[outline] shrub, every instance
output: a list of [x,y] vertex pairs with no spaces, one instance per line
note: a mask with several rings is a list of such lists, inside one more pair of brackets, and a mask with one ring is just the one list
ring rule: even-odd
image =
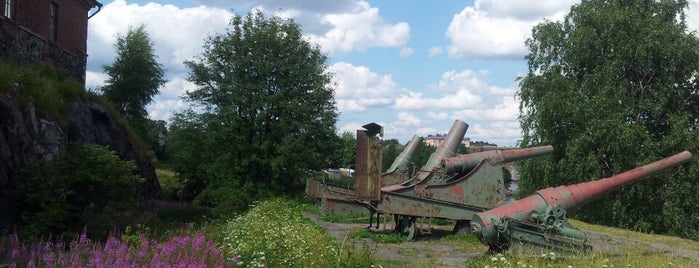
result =
[[56,161],[30,165],[26,170],[26,179],[20,183],[18,190],[21,197],[23,212],[21,216],[23,223],[21,229],[24,235],[29,236],[73,234],[78,233],[87,226],[97,237],[106,238],[112,227],[116,225],[124,225],[138,203],[137,194],[137,185],[143,180],[134,174],[135,166],[134,162],[121,160],[114,152],[103,146],[89,145],[72,145],[66,150],[60,153]]
[[339,244],[331,237],[326,234],[322,228],[314,224],[302,214],[303,208],[298,202],[277,198],[260,203],[254,206],[249,212],[230,221],[225,225],[222,231],[224,247],[229,256],[238,256],[237,262],[238,266],[255,267],[368,267],[373,260],[371,255],[367,249],[359,250]]

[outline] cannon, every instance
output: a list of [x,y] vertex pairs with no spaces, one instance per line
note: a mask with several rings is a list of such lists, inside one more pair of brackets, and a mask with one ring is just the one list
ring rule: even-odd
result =
[[370,225],[374,214],[393,215],[396,223],[395,229],[401,233],[408,240],[413,239],[417,232],[415,222],[417,218],[436,218],[456,220],[455,232],[470,227],[469,222],[473,214],[505,204],[507,188],[503,180],[506,169],[503,164],[513,161],[544,155],[553,152],[553,147],[547,146],[523,149],[505,150],[497,150],[461,155],[455,153],[462,141],[468,125],[460,120],[456,120],[444,140],[417,173],[411,178],[403,183],[379,187],[382,183],[374,162],[380,159],[380,148],[375,144],[376,140],[371,134],[381,133],[379,131],[357,130],[357,177],[355,185],[356,197],[355,201],[363,205],[371,212]]
[[541,146],[537,147],[520,149],[500,150],[494,150],[460,155],[442,160],[441,167],[443,173],[461,173],[470,171],[479,165],[483,161],[486,159],[490,159],[490,164],[495,164],[511,162],[544,155],[553,152],[553,146]]
[[572,185],[547,188],[539,191],[530,196],[512,203],[474,214],[470,223],[472,232],[483,244],[488,245],[491,251],[500,251],[507,250],[510,246],[524,244],[553,249],[567,250],[578,248],[586,248],[587,237],[585,233],[571,226],[567,220],[567,212],[584,205],[594,199],[621,187],[657,173],[663,170],[674,167],[691,160],[692,155],[688,150],[672,156],[619,174],[608,178]]
[[419,144],[423,139],[415,134],[410,141],[406,144],[404,150],[397,156],[392,164],[381,176],[382,181],[382,185],[392,185],[401,183],[408,180],[410,177],[410,172],[409,168],[411,163],[412,157],[417,150]]
[[[355,201],[356,197],[355,188],[356,186],[354,178],[338,179],[327,178],[327,176],[317,176],[313,178],[306,179],[306,195],[319,201],[322,214],[333,214],[345,216],[355,214],[367,213],[367,209]],[[410,179],[410,172],[409,168],[412,157],[415,153],[419,144],[423,139],[418,136],[414,136],[405,146],[403,150],[388,169],[380,175],[380,186],[398,184]],[[368,137],[382,133],[382,127],[375,123],[371,123],[363,126],[364,130],[358,130],[357,137],[359,141],[358,147],[364,148],[362,152],[368,151],[369,144],[373,144],[372,149],[380,148],[380,140],[376,139],[373,140]],[[376,152],[371,155],[372,159],[372,168],[381,168],[381,159],[376,156],[380,153]],[[365,186],[360,184],[360,189]],[[356,177],[366,176],[362,174]]]

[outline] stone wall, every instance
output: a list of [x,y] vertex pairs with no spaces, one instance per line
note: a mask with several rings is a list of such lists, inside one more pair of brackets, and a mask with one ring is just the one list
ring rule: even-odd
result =
[[37,65],[43,63],[52,65],[63,70],[73,79],[83,84],[85,81],[85,76],[87,55],[83,53],[71,52],[48,42],[44,39],[23,27],[15,25],[12,21],[0,19],[0,58],[8,59],[26,65]]

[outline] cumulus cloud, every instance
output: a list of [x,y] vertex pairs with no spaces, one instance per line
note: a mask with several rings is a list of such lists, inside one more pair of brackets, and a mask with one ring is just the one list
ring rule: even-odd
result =
[[314,42],[320,44],[323,50],[329,53],[348,52],[356,50],[362,51],[369,47],[403,47],[407,42],[410,35],[410,27],[408,23],[404,22],[393,24],[385,22],[379,14],[379,9],[375,7],[371,7],[369,3],[358,1],[351,13],[332,13],[321,16],[319,21],[322,24],[330,27],[330,30],[322,34],[309,34],[309,39]]
[[428,53],[429,57],[434,57],[443,54],[444,52],[442,47],[433,47],[429,49]]
[[531,1],[521,0],[510,1],[504,0],[477,0],[473,6],[466,7],[459,13],[454,15],[446,33],[447,38],[451,41],[448,47],[449,56],[457,58],[465,57],[480,58],[495,58],[522,59],[526,52],[524,41],[529,37],[532,26],[544,19],[560,19],[568,11],[570,6],[579,1],[560,1],[554,0],[538,1],[536,5],[532,5]]
[[407,57],[411,56],[414,52],[415,51],[411,48],[409,48],[405,47],[407,48],[402,48],[399,53],[400,56],[403,57]]
[[686,9],[686,20],[690,31],[695,31],[695,35],[699,35],[699,0],[690,0],[689,3],[689,7],[687,11]]
[[434,109],[438,108],[443,109],[453,109],[451,110],[482,108],[491,103],[489,100],[494,96],[514,95],[515,90],[510,88],[502,88],[489,85],[487,81],[488,72],[484,71],[477,72],[470,70],[464,70],[460,72],[452,71],[448,71],[443,74],[441,79],[433,90],[426,93],[404,90],[400,96],[396,99],[393,108],[399,110],[417,110]]
[[150,37],[159,61],[169,71],[183,71],[184,67],[182,63],[201,53],[204,42],[209,35],[225,31],[232,14],[225,10],[201,6],[193,8],[181,8],[171,5],[163,5],[155,3],[149,3],[145,5],[128,4],[123,0],[116,0],[103,7],[101,12],[90,20],[88,39],[89,69],[93,71],[99,71],[101,65],[113,63],[115,55],[114,46],[117,34],[123,35],[127,33],[129,26],[137,27],[143,24]]
[[519,124],[513,121],[504,122],[480,123],[470,124],[467,135],[472,140],[480,140],[498,144],[498,146],[515,146],[517,141],[521,138],[521,130]]
[[395,83],[390,75],[380,75],[363,66],[357,66],[344,62],[339,62],[334,64],[330,67],[330,71],[334,74],[334,80],[337,85],[335,97],[340,112],[358,112],[366,110],[367,107],[388,106],[393,102],[391,98],[397,91]]

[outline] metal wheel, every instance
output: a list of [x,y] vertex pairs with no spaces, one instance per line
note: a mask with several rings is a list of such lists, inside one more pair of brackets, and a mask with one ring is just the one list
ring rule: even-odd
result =
[[413,217],[402,215],[400,218],[399,231],[402,237],[404,237],[406,241],[411,241],[415,238],[416,230],[415,218]]

